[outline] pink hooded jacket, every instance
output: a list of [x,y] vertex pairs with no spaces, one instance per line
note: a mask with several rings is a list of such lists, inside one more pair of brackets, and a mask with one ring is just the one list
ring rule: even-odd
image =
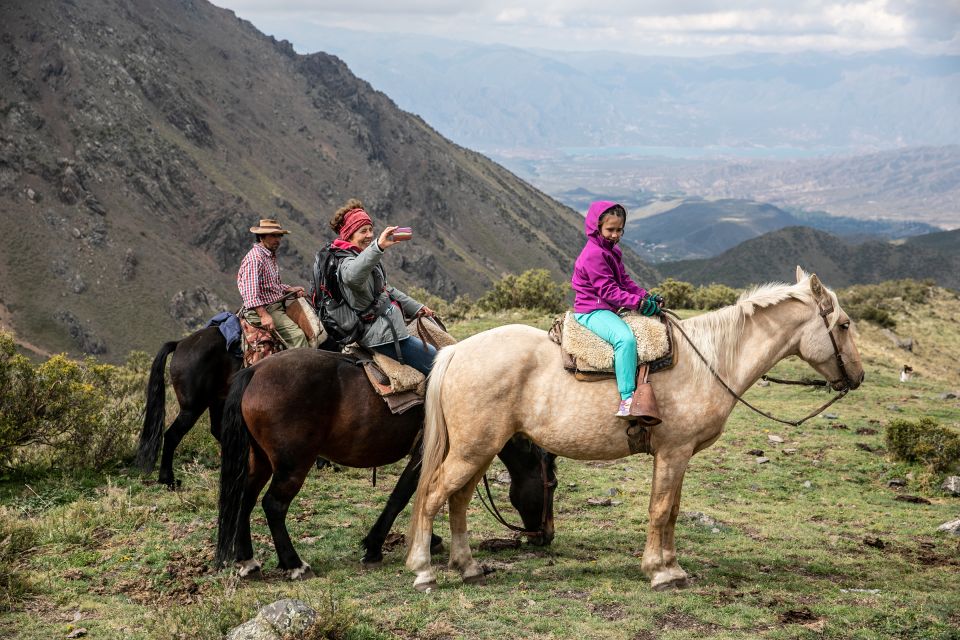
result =
[[571,284],[575,294],[574,311],[580,314],[602,309],[616,311],[621,308],[636,309],[647,292],[631,280],[623,265],[621,249],[612,242],[601,236],[598,223],[602,213],[618,203],[610,201],[597,201],[590,205],[584,223],[584,229],[587,236],[587,241],[575,263]]

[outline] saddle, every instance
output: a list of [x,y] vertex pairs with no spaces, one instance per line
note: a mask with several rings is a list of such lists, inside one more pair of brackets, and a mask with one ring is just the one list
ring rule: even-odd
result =
[[[648,380],[648,374],[672,368],[676,362],[673,347],[672,327],[663,319],[648,318],[637,313],[628,313],[621,316],[637,337],[638,364],[636,386],[626,433],[631,453],[652,453],[650,441],[650,428],[661,422],[653,389]],[[551,340],[560,346],[562,366],[573,374],[577,380],[591,382],[616,377],[613,365],[613,347],[577,321],[569,311],[556,319],[548,333]]]
[[[279,339],[265,329],[252,325],[243,318],[242,313],[237,313],[242,329],[242,344],[243,366],[248,367],[265,358],[286,348]],[[310,348],[316,348],[327,339],[327,335],[315,311],[309,303],[306,298],[293,298],[285,308],[286,315],[299,326],[306,336]]]
[[[392,413],[401,414],[413,407],[423,404],[426,388],[426,376],[416,369],[379,352],[367,349],[356,344],[352,344],[345,348],[344,353],[356,357],[358,366],[362,366],[372,387],[383,399]],[[446,331],[442,322],[436,318],[419,317],[407,324],[408,333],[439,349],[453,344],[457,341]]]
[[[613,347],[574,319],[572,311],[556,318],[548,334],[552,341],[560,346],[562,367],[573,373],[578,380],[590,382],[616,377],[613,366]],[[651,374],[671,368],[676,364],[672,328],[664,319],[649,318],[636,313],[628,313],[622,317],[632,330],[637,339],[638,363],[647,366],[647,373]]]

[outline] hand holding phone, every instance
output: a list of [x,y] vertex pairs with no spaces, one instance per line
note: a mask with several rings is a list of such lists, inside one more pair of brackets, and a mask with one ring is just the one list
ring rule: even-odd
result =
[[412,229],[409,227],[397,227],[392,234],[392,238],[397,241],[403,241],[408,240],[412,238]]

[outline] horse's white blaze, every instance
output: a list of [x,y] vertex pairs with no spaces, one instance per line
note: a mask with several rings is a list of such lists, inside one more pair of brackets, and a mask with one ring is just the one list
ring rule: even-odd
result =
[[[411,529],[412,545],[406,566],[417,573],[416,586],[434,580],[430,569],[429,532],[438,507],[485,468],[507,440],[519,431],[552,453],[576,459],[616,459],[631,455],[624,422],[613,416],[619,398],[614,380],[592,383],[578,382],[561,367],[557,348],[542,331],[524,325],[510,325],[483,332],[441,352],[434,368],[426,400],[424,460]],[[691,456],[716,441],[736,401],[717,380],[712,369],[737,393],[745,392],[778,361],[795,354],[829,380],[842,379],[828,331],[818,309],[832,303],[834,309],[827,320],[843,356],[852,387],[858,385],[863,375],[860,357],[834,293],[822,286],[817,276],[798,273],[797,285],[764,285],[741,297],[735,305],[682,322],[685,330],[710,365],[704,365],[684,338],[676,333],[677,366],[651,377],[663,422],[652,430],[651,443],[655,456],[649,511],[649,528],[642,566],[654,586],[682,584],[686,576],[676,560],[674,530],[684,474]],[[465,531],[466,502],[454,499],[450,503],[450,522],[457,525],[451,548],[451,564],[461,568],[472,560]]]
[[248,560],[242,561],[240,563],[239,576],[242,578],[250,575],[261,570],[261,563],[253,558]]

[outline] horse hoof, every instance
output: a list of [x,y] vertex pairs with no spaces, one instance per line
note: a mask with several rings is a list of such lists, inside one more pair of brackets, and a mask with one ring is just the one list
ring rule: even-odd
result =
[[437,540],[430,540],[430,553],[440,553],[443,549],[443,539],[439,536],[434,536]]
[[377,560],[363,558],[361,561],[361,566],[363,570],[375,570],[380,568],[383,566],[383,562],[382,558]]
[[299,581],[311,579],[316,577],[315,573],[309,565],[305,564],[304,565],[296,569],[291,570],[288,574],[289,581]]
[[437,588],[437,581],[431,581],[425,583],[415,584],[414,587],[416,591],[423,593],[429,593]]
[[676,577],[651,586],[655,592],[661,592],[671,590],[686,588],[689,585],[687,577]]
[[255,561],[244,562],[239,570],[238,574],[241,579],[246,580],[258,580],[262,579],[262,572],[261,565]]
[[462,580],[465,585],[485,585],[486,583],[485,573],[478,573],[480,574],[469,576],[464,576]]

